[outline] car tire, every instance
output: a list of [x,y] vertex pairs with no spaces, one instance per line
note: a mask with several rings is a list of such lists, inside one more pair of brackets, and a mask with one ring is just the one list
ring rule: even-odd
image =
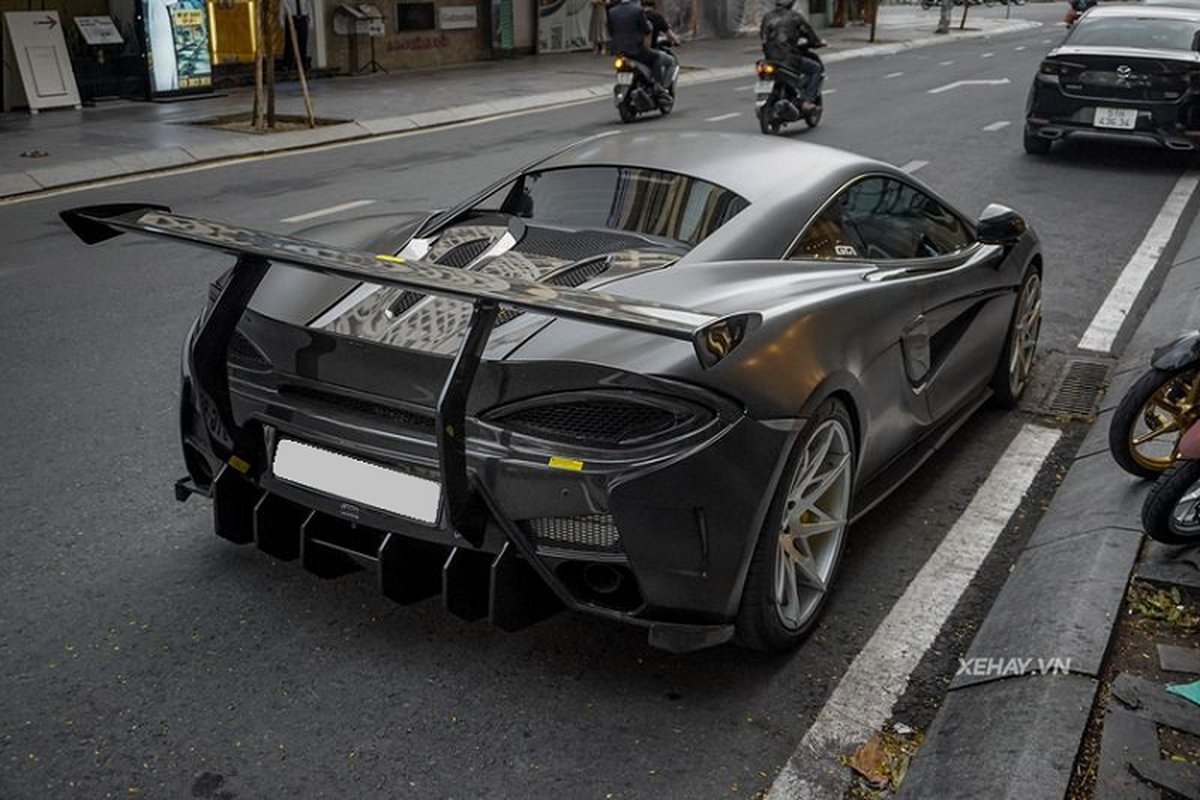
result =
[[[1145,434],[1138,434],[1139,423],[1146,423],[1147,433],[1152,432],[1148,419],[1152,410],[1160,409],[1171,413],[1171,408],[1151,401],[1163,394],[1163,401],[1172,402],[1165,393],[1176,393],[1200,379],[1200,372],[1194,363],[1177,369],[1167,370],[1151,367],[1127,390],[1114,411],[1109,430],[1109,450],[1117,464],[1128,473],[1143,478],[1155,479],[1173,464],[1176,444],[1172,444],[1170,453],[1164,456],[1155,456],[1139,450],[1134,440]],[[1160,421],[1171,425],[1175,442],[1197,417],[1196,413],[1189,409],[1167,421],[1156,414],[1156,424]]]
[[[826,401],[804,427],[784,469],[752,556],[736,622],[737,640],[742,646],[764,652],[781,652],[798,646],[807,636],[821,613],[837,571],[845,543],[852,498],[854,471],[857,465],[857,453],[851,416],[844,404],[835,399]],[[805,536],[790,532],[794,527],[807,527],[812,530]]]
[[1146,534],[1156,541],[1171,545],[1192,545],[1200,543],[1200,496],[1200,460],[1189,459],[1177,461],[1158,477],[1146,498],[1142,511],[1142,523]]
[[1037,346],[1041,323],[1041,275],[1036,267],[1028,267],[1021,283],[1006,335],[1004,348],[991,381],[994,402],[1002,408],[1015,408],[1029,383],[1036,356]]
[[1045,138],[1039,136],[1027,126],[1025,129],[1023,139],[1024,149],[1027,154],[1040,156],[1044,156],[1050,153],[1053,144],[1052,140]]

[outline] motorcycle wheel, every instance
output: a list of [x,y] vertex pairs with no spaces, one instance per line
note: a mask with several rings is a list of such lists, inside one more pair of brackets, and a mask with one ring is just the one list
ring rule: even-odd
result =
[[804,120],[808,128],[812,129],[818,126],[823,115],[823,100],[819,94],[816,101],[816,107],[811,111],[804,115]]
[[1156,478],[1176,461],[1179,438],[1200,416],[1200,367],[1189,365],[1174,371],[1151,368],[1131,386],[1115,409],[1109,430],[1109,448],[1114,459],[1121,468],[1133,475],[1145,478]]
[[1142,520],[1145,532],[1154,540],[1170,545],[1188,545],[1200,542],[1200,460],[1187,459],[1175,462],[1156,480],[1143,505]]
[[766,135],[771,135],[777,133],[781,127],[781,123],[771,121],[771,104],[769,103],[757,110],[756,114],[759,120],[761,132]]
[[618,110],[622,123],[628,124],[632,122],[636,119],[637,113],[629,105],[627,101],[618,106]]

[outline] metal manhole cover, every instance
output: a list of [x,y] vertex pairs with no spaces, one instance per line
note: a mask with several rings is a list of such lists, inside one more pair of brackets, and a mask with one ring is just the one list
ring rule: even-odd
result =
[[1044,405],[1041,412],[1056,417],[1088,417],[1093,416],[1101,389],[1106,386],[1111,363],[1104,361],[1084,359],[1071,359],[1066,363],[1061,380]]

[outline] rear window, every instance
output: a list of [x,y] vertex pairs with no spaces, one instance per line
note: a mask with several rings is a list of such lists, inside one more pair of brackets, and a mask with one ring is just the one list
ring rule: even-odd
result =
[[676,173],[643,168],[595,166],[565,168],[528,173],[506,190],[501,210],[541,224],[573,228],[604,228],[661,237],[693,245],[707,237],[748,205],[746,200],[732,191],[708,182]]
[[1178,19],[1085,16],[1076,26],[1063,44],[1074,46],[1120,47],[1130,48],[1191,51],[1195,48],[1197,34],[1200,33],[1200,22],[1190,22]]

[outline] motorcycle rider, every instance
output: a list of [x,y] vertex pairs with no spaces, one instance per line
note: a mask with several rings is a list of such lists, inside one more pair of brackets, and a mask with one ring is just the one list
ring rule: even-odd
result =
[[775,0],[775,7],[764,16],[760,29],[760,34],[764,55],[768,60],[783,64],[787,69],[805,76],[801,110],[806,113],[813,110],[819,89],[819,80],[824,67],[811,51],[826,44],[817,34],[804,15],[793,9],[795,0]]
[[679,40],[662,14],[656,10],[655,0],[642,0],[641,5],[652,28],[650,40],[651,48],[656,49],[660,36],[664,38],[669,45],[673,47],[679,45]]
[[644,10],[633,0],[617,0],[608,10],[608,22],[611,54],[624,56],[633,59],[649,68],[656,98],[668,94],[663,85],[663,74],[666,68],[666,59],[663,54],[647,46],[647,38],[652,34],[653,28]]

